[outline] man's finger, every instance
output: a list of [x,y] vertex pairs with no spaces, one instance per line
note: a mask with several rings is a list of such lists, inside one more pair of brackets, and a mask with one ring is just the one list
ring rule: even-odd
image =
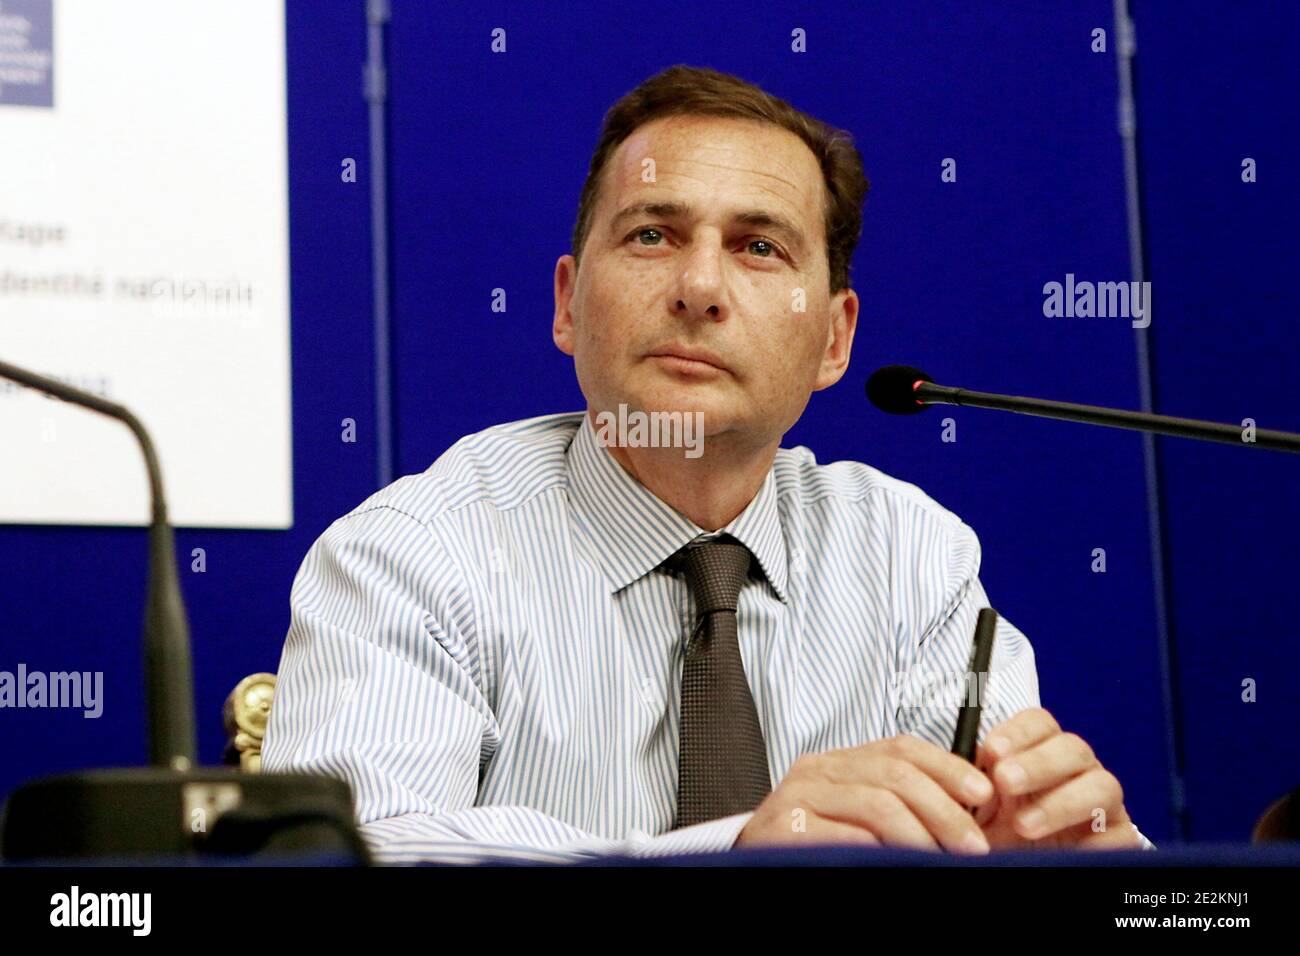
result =
[[817,816],[850,824],[869,830],[885,845],[924,850],[937,851],[940,846],[903,800],[890,790],[868,785],[841,785],[823,788],[806,798],[809,808]]
[[1039,840],[1059,831],[1096,820],[1108,827],[1126,825],[1128,821],[1123,809],[1122,789],[1113,774],[1099,766],[1037,796],[1016,811],[1012,821],[1016,832],[1025,839]]
[[994,787],[987,775],[962,758],[918,737],[904,735],[889,740],[885,752],[890,756],[907,761],[923,771],[957,802],[964,806],[974,805],[987,801],[994,793]]
[[1090,822],[1079,824],[1069,830],[1073,838],[1069,842],[1070,848],[1082,850],[1099,850],[1138,849],[1142,846],[1136,828],[1127,820],[1121,823],[1108,822],[1105,831],[1094,831]]
[[1000,793],[1005,796],[1033,793],[1056,786],[1087,771],[1099,764],[1092,749],[1078,734],[1058,733],[1022,751],[1013,753],[995,764],[990,774]]
[[888,788],[900,798],[938,844],[950,852],[979,853],[987,852],[988,846],[986,839],[970,813],[921,768],[911,763],[899,760],[897,765],[884,769]]
[[[918,827],[925,831],[930,843],[921,848],[943,848],[953,852],[987,852],[987,841],[965,806],[990,800],[996,791],[987,777],[961,758],[917,737],[902,736],[864,747],[831,752],[821,767],[825,780],[833,786],[854,785],[880,789],[896,795]],[[901,817],[893,805],[875,800],[859,809],[864,818],[873,822],[880,815],[889,829],[872,828],[886,842],[910,846],[921,844],[911,822]]]
[[871,831],[855,825],[828,818],[814,816],[807,833],[799,834],[802,839],[797,842],[810,845],[863,845],[879,847],[882,842]]
[[1049,712],[1042,708],[1029,708],[1020,712],[992,729],[977,750],[977,766],[988,766],[1011,754],[1016,753],[1060,732],[1059,724]]

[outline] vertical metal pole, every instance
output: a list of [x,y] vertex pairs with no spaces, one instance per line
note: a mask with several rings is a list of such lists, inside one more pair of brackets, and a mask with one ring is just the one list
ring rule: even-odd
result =
[[[1167,763],[1170,769],[1170,810],[1177,838],[1186,843],[1189,836],[1184,781],[1184,747],[1174,631],[1168,616],[1169,581],[1165,566],[1161,474],[1155,434],[1142,433],[1147,512],[1160,668],[1163,713],[1166,726]],[[1136,52],[1136,40],[1127,0],[1114,0],[1115,44],[1119,84],[1119,128],[1124,154],[1130,266],[1133,282],[1145,282],[1145,252],[1141,207],[1141,186],[1138,161],[1136,106],[1133,89],[1133,62]],[[1140,409],[1148,414],[1154,411],[1150,341],[1151,297],[1146,297],[1146,328],[1135,328]]]
[[377,488],[392,483],[394,470],[390,334],[386,172],[386,72],[384,58],[384,30],[390,18],[389,0],[365,0],[368,29],[368,57],[364,71],[364,94],[369,106],[369,161],[372,240],[376,452]]

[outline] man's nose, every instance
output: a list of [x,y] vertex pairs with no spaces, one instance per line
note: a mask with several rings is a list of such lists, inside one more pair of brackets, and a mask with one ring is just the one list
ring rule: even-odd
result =
[[718,238],[697,240],[685,258],[679,280],[678,296],[674,308],[675,312],[689,318],[707,318],[720,321],[729,311],[725,287],[725,252]]

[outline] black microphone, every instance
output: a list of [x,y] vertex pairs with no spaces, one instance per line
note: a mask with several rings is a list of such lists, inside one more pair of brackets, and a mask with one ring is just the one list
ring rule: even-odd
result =
[[902,365],[890,365],[879,369],[871,375],[866,384],[866,392],[869,399],[876,407],[888,413],[901,415],[914,414],[924,410],[927,406],[916,398],[915,388],[922,383],[933,383],[933,379],[919,369]]
[[149,569],[144,640],[144,654],[150,762],[156,767],[184,771],[197,764],[194,706],[189,631],[178,581],[172,529],[168,520],[160,467],[152,441],[140,421],[124,406],[0,360],[0,376],[70,403],[80,405],[124,423],[136,437],[144,456],[151,494],[151,522],[149,532]]
[[132,430],[143,451],[151,490],[150,565],[144,648],[151,767],[99,769],[46,777],[25,783],[10,795],[0,815],[0,857],[7,861],[33,862],[102,859],[151,859],[158,863],[202,855],[301,858],[303,854],[327,855],[334,863],[367,863],[371,856],[356,824],[350,787],[344,780],[313,773],[248,773],[197,766],[193,683],[188,625],[179,587],[172,531],[167,516],[161,473],[153,443],[139,419],[124,406],[0,360],[0,377],[119,420]]
[[928,374],[912,366],[893,365],[880,368],[866,382],[866,395],[876,407],[890,414],[914,414],[936,404],[989,408],[1054,419],[1074,421],[1173,436],[1215,441],[1241,446],[1300,453],[1300,434],[1268,429],[1255,429],[1252,441],[1245,439],[1242,426],[1186,418],[1080,404],[975,391],[936,384]]

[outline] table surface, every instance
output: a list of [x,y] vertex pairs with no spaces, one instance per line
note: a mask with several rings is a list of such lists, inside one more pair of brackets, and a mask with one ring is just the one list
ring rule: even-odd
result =
[[[1092,868],[1138,867],[1209,868],[1218,867],[1247,868],[1300,867],[1300,842],[1262,844],[1167,844],[1154,851],[1013,851],[974,856],[882,848],[843,846],[747,849],[644,858],[611,855],[577,863],[549,863],[533,861],[493,862],[492,866],[705,867],[1040,867]],[[0,862],[0,868],[57,866],[194,867],[298,866],[319,867],[350,865],[347,859],[326,853],[270,858],[201,858],[153,857],[122,859],[55,860],[26,863]],[[466,864],[423,864],[433,866]]]
[[1154,850],[1108,851],[1021,850],[975,856],[868,847],[833,846],[798,848],[743,849],[723,852],[643,859],[613,856],[577,865],[628,866],[733,866],[756,867],[783,866],[878,867],[1017,867],[1036,866],[1059,867],[1300,867],[1300,842],[1258,844],[1169,844]]

